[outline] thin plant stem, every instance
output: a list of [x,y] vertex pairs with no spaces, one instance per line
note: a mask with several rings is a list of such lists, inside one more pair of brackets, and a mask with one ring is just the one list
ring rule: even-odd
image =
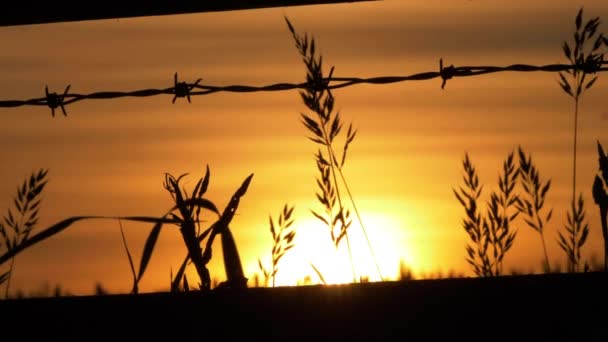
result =
[[9,292],[12,275],[16,256],[13,256],[11,259],[11,263],[9,269],[8,277],[7,278],[7,282],[5,290],[5,299],[8,299],[9,297]]
[[[596,76],[585,82],[586,76],[596,73],[601,70],[604,63],[604,53],[601,46],[608,44],[608,40],[597,29],[600,23],[599,16],[589,20],[583,25],[583,9],[581,6],[576,17],[573,50],[568,42],[564,42],[563,47],[564,52],[574,69],[565,72],[572,77],[570,82],[560,71],[560,85],[563,91],[574,99],[573,169],[572,190],[572,215],[568,214],[568,222],[566,229],[570,235],[568,240],[560,233],[558,242],[567,255],[570,265],[570,271],[577,272],[580,260],[580,252],[588,234],[588,226],[584,221],[584,201],[580,193],[577,207],[576,196],[576,181],[577,135],[579,100],[583,93],[593,86],[599,76]],[[594,184],[594,200],[597,194],[597,188]],[[589,267],[585,262],[585,270]]]
[[544,255],[543,262],[543,270],[550,273],[550,268],[549,259],[544,234],[544,228],[551,218],[553,209],[551,209],[546,213],[541,214],[545,201],[546,197],[551,185],[551,181],[542,181],[540,177],[540,173],[532,161],[532,156],[527,156],[520,145],[518,149],[519,157],[519,174],[520,184],[524,191],[518,198],[515,204],[518,212],[524,216],[524,220],[528,226],[537,231],[540,235]]
[[[11,257],[11,262],[7,279],[7,284],[5,290],[5,298],[8,299],[9,297],[9,293],[12,275],[14,270],[14,266],[16,258],[16,256]],[[19,220],[18,227],[23,227],[24,223],[24,217],[23,214]]]
[[295,245],[293,241],[297,232],[291,227],[293,223],[292,215],[294,208],[293,206],[289,207],[286,203],[281,213],[279,214],[276,226],[272,217],[273,216],[269,216],[269,224],[273,242],[272,246],[271,261],[271,267],[270,271],[267,270],[260,259],[258,259],[258,266],[264,277],[264,285],[268,286],[269,279],[272,278],[272,287],[276,287],[276,275],[279,269],[278,265],[281,259],[287,251],[291,249]]
[[574,102],[575,106],[574,111],[574,129],[573,140],[574,138],[573,145],[573,175],[572,198],[572,202],[574,203],[576,196],[576,172],[577,166],[576,168],[577,160],[577,132],[578,112],[579,96],[576,96]]
[[540,232],[542,244],[544,255],[545,272],[549,272],[550,271],[550,267],[546,245],[543,232],[542,231]]
[[363,232],[369,249],[375,264],[375,266],[381,281],[385,280],[384,279],[380,269],[379,264],[375,255],[375,253],[371,245],[371,242],[367,234],[365,226],[355,202],[349,186],[342,171],[341,167],[339,167],[338,170],[343,181],[346,190],[349,197],[354,210]]
[[350,240],[348,235],[348,231],[346,231],[345,234],[345,236],[347,247],[348,252],[351,266],[351,270],[353,277],[353,282],[357,282],[357,277],[353,259],[352,254],[352,250],[350,244]]
[[[335,170],[337,162],[331,144],[327,130],[325,125],[321,125],[322,131],[325,138],[327,151],[330,159],[330,168],[332,175],[333,180],[336,187],[336,195],[342,216],[343,204]],[[354,282],[356,282],[356,272],[348,235],[348,230],[346,230],[345,235],[350,262]],[[317,113],[321,122],[323,122],[323,119],[320,114],[321,113]],[[342,220],[342,224],[344,225],[344,220]],[[341,219],[344,219],[343,215]]]

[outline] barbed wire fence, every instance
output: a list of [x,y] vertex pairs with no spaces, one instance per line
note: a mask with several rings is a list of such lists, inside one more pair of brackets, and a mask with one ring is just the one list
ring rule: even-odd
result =
[[220,92],[231,92],[240,93],[286,91],[298,89],[317,88],[335,89],[348,87],[360,84],[374,84],[378,85],[412,81],[418,81],[431,80],[437,78],[442,79],[441,88],[444,89],[448,80],[460,77],[467,77],[502,72],[564,72],[579,70],[589,74],[608,71],[608,61],[602,61],[575,65],[569,64],[552,64],[539,66],[523,64],[515,64],[507,66],[465,66],[455,67],[454,65],[444,66],[441,58],[439,64],[439,71],[432,71],[413,74],[405,76],[383,76],[367,78],[349,77],[332,77],[324,78],[322,84],[298,83],[278,83],[262,86],[240,85],[217,86],[200,84],[201,78],[192,83],[178,81],[178,73],[174,74],[173,87],[154,89],[144,89],[124,92],[118,91],[100,91],[86,94],[70,93],[71,85],[67,86],[63,93],[49,92],[48,85],[45,89],[44,97],[34,98],[23,100],[0,100],[0,108],[8,108],[26,106],[45,106],[51,109],[51,113],[54,118],[56,109],[60,109],[63,115],[67,117],[66,105],[86,100],[103,100],[127,97],[146,97],[164,95],[173,95],[172,104],[179,98],[185,98],[190,103],[192,96],[208,95]]

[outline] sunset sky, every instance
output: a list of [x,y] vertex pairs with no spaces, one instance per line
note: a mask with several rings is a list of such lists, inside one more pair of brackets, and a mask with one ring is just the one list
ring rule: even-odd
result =
[[[397,76],[438,70],[439,59],[456,66],[567,63],[561,47],[564,40],[571,40],[576,12],[584,5],[584,19],[600,16],[600,31],[608,33],[608,2],[603,0],[555,1],[450,0],[388,0],[373,2],[8,27],[1,27],[0,100],[21,100],[44,96],[44,87],[59,93],[69,84],[73,93],[172,87],[175,71],[181,80],[209,85],[259,85],[304,82],[305,70],[283,18],[287,16],[299,32],[313,34],[327,66],[335,65],[335,77]],[[231,225],[248,278],[258,271],[258,257],[268,264],[272,247],[267,216],[277,217],[284,204],[295,205],[296,244],[279,266],[277,284],[293,286],[308,276],[315,282],[319,281],[310,264],[316,265],[329,282],[348,282],[353,278],[344,248],[334,250],[328,232],[309,211],[320,207],[315,197],[317,172],[314,157],[316,150],[299,118],[306,110],[296,90],[279,92],[219,93],[171,102],[172,96],[81,101],[66,107],[69,117],[51,117],[48,107],[0,108],[0,163],[0,215],[4,215],[24,177],[41,168],[49,168],[49,182],[44,193],[38,230],[73,215],[160,216],[172,206],[171,197],[162,187],[165,173],[188,174],[185,185],[191,189],[209,164],[211,175],[208,196],[222,211],[234,191],[251,172],[255,175]],[[565,266],[565,255],[557,243],[557,232],[564,227],[571,193],[573,102],[559,87],[557,73],[529,73],[501,73],[450,80],[442,91],[440,79],[384,85],[357,85],[332,91],[343,119],[359,129],[344,169],[385,279],[395,279],[401,259],[421,278],[439,272],[474,275],[465,260],[467,236],[461,224],[464,211],[451,191],[462,184],[462,159],[468,151],[484,186],[484,201],[496,186],[503,159],[520,145],[533,156],[543,178],[553,180],[547,203],[555,212],[545,231],[551,263]],[[74,294],[91,293],[98,281],[111,292],[129,292],[132,278],[116,220],[79,222],[62,233],[18,255],[10,290],[30,291],[58,284]],[[583,193],[591,233],[583,253],[586,259],[603,257],[599,211],[592,198],[591,185],[598,169],[596,140],[608,147],[608,76],[601,75],[595,86],[583,95],[579,116],[578,189]],[[175,272],[186,252],[178,229],[166,226],[140,287],[143,292],[167,289],[171,268]],[[540,272],[542,259],[540,236],[519,219],[515,223],[518,234],[512,249],[505,257],[505,271]],[[350,236],[358,274],[378,278],[359,226],[352,225]],[[151,225],[123,222],[130,249],[137,262]],[[219,243],[212,262],[211,276],[223,280]],[[190,284],[197,284],[194,268],[188,270]]]

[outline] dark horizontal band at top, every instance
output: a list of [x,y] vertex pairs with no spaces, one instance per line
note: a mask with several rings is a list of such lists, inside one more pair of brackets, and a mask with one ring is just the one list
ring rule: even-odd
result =
[[11,0],[11,6],[4,6],[0,15],[0,26],[12,26],[53,23],[108,19],[184,14],[242,10],[310,5],[345,3],[368,1],[381,1],[379,0],[259,0],[255,1],[247,0],[183,0],[163,1],[153,0],[143,1],[115,0],[93,1],[54,0],[48,1],[19,1]]

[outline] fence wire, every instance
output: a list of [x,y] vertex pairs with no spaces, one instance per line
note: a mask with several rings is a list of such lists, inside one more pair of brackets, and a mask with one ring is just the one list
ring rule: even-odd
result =
[[[66,87],[63,93],[50,92],[47,86],[43,97],[21,100],[0,100],[0,107],[6,108],[26,106],[46,106],[51,109],[51,114],[55,117],[55,109],[60,109],[65,117],[67,116],[66,105],[86,100],[114,99],[126,97],[146,97],[162,95],[171,95],[173,104],[179,98],[184,98],[190,103],[192,96],[207,95],[220,92],[233,92],[238,93],[284,91],[299,89],[304,89],[314,86],[306,82],[302,83],[278,83],[262,86],[240,85],[218,86],[200,84],[201,78],[192,83],[180,82],[175,72],[172,87],[160,89],[144,89],[124,92],[118,91],[102,91],[86,94],[70,93],[70,84]],[[441,78],[441,89],[446,86],[446,82],[452,78],[475,76],[500,72],[567,72],[575,70],[580,70],[590,74],[608,71],[608,61],[603,61],[590,69],[588,65],[554,64],[540,66],[521,64],[517,64],[506,66],[464,66],[456,67],[452,65],[444,67],[442,58],[439,62],[439,71],[422,72],[405,76],[384,76],[367,78],[349,77],[337,77],[325,78],[323,83],[326,88],[331,89],[343,88],[360,84],[387,84],[411,81],[420,81]]]

